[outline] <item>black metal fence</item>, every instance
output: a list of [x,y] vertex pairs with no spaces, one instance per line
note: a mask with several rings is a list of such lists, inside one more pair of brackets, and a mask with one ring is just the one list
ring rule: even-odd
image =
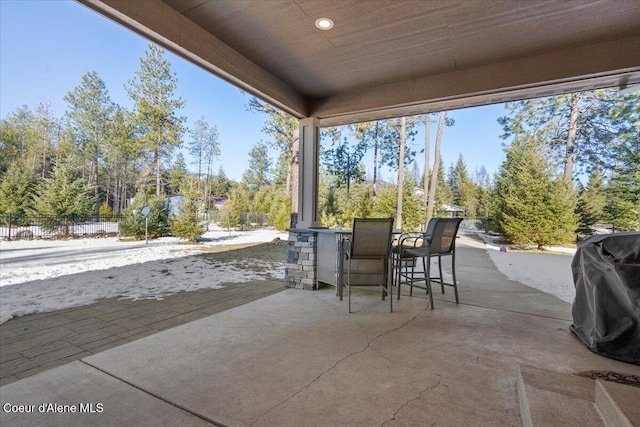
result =
[[269,226],[268,218],[268,214],[263,212],[242,212],[237,219],[232,220],[221,211],[217,210],[212,210],[205,219],[212,223],[218,224],[220,227],[227,228],[235,228],[245,230],[264,228]]
[[109,217],[91,216],[80,217],[76,216],[61,217],[44,215],[22,215],[0,214],[0,240],[21,240],[66,238],[119,236],[120,232],[118,220],[116,216]]

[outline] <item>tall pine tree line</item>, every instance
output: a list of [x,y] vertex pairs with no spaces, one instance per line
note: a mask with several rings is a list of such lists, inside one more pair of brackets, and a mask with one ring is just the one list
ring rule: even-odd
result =
[[[640,230],[640,106],[640,94],[621,95],[617,90],[599,90],[546,98],[534,99],[506,104],[510,116],[499,119],[504,128],[504,138],[524,139],[534,139],[540,142],[555,174],[562,175],[568,189],[577,199],[576,213],[578,220],[573,232],[583,235],[592,234],[594,224],[611,223],[616,231]],[[538,199],[539,209],[544,209],[542,201]]]
[[[30,214],[77,215],[97,214],[99,205],[104,212],[121,213],[136,194],[144,192],[162,195],[180,192],[181,175],[190,175],[183,160],[174,156],[176,148],[181,146],[186,132],[185,119],[178,114],[185,101],[176,96],[177,78],[161,49],[151,43],[140,60],[140,67],[126,86],[133,106],[131,110],[112,102],[105,83],[95,71],[87,72],[76,87],[72,88],[64,97],[67,107],[61,118],[56,118],[50,105],[41,102],[34,110],[24,106],[0,120],[0,214],[12,214],[15,222],[18,217]],[[214,161],[220,156],[217,129],[202,117],[191,132],[190,150],[198,162],[197,198],[199,203],[209,199],[218,178],[213,172]],[[224,192],[230,191],[224,175],[217,186]],[[78,203],[79,194],[85,199],[83,203]]]
[[[430,215],[443,216],[442,206],[444,202],[464,207],[466,217],[497,217],[502,231],[510,230],[512,240],[546,241],[541,230],[536,231],[536,237],[515,237],[521,227],[515,220],[519,197],[542,213],[556,206],[575,206],[575,217],[553,214],[564,225],[553,232],[566,239],[578,232],[586,234],[593,223],[612,223],[617,230],[638,230],[640,197],[639,95],[622,97],[613,91],[599,91],[506,104],[510,115],[500,119],[508,139],[507,158],[494,183],[483,168],[471,174],[462,155],[445,171],[441,157],[429,165],[429,142],[425,142],[425,169],[421,176],[415,162],[419,148],[413,140],[416,127],[423,123],[429,128],[430,116],[383,120],[324,130],[320,203],[324,225],[348,225],[354,216],[396,216],[408,231],[424,225]],[[210,209],[212,196],[230,196],[229,216],[239,223],[264,214],[281,228],[288,226],[288,213],[295,209],[297,120],[252,98],[249,109],[267,114],[263,131],[270,140],[260,142],[249,152],[251,166],[239,184],[228,179],[221,167],[215,175],[212,167],[220,152],[217,129],[202,116],[189,131],[179,112],[185,101],[176,97],[177,79],[161,49],[151,44],[140,61],[140,68],[126,86],[134,106],[130,111],[112,102],[105,84],[95,72],[90,72],[64,97],[69,106],[61,119],[55,117],[50,106],[44,103],[31,110],[24,106],[0,121],[0,213],[10,213],[16,217],[34,212],[71,212],[75,215],[98,212],[98,205],[119,214],[136,194],[180,194],[185,187],[193,200],[193,184],[200,212]],[[527,181],[510,166],[518,150],[526,150],[533,140],[543,159],[529,159],[540,168],[538,181]],[[568,194],[564,202],[532,197],[537,184],[558,185],[557,178],[562,175]],[[53,209],[53,181],[57,179],[75,184],[59,187],[71,206]],[[183,157],[173,155],[185,138],[198,173],[191,174]],[[394,182],[384,182],[379,175],[380,164],[398,172]],[[448,123],[445,114],[439,115],[437,143],[442,144],[442,128]],[[525,190],[515,198],[514,182],[530,182]],[[373,164],[365,165],[363,161],[365,152],[373,152]],[[588,171],[589,182],[583,185],[574,179]],[[275,162],[267,155],[273,148],[278,153]],[[76,194],[82,194],[88,203],[77,203]],[[374,177],[365,176],[368,167]],[[245,219],[237,212],[244,210]]]

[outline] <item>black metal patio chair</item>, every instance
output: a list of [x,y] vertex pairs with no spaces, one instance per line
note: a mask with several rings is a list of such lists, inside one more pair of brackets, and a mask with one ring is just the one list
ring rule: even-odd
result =
[[[390,267],[393,218],[355,218],[353,224],[353,231],[351,236],[343,239],[347,261],[347,277],[346,286],[348,290],[348,299],[349,313],[351,313],[351,286],[378,286],[382,292],[382,300],[389,293],[390,308],[393,312],[392,283],[389,276]],[[380,260],[383,265],[383,273],[363,271],[359,268],[357,273],[360,277],[369,275],[374,278],[375,283],[357,284],[352,283],[353,266],[352,261],[359,260]]]
[[[417,236],[413,235],[405,236],[400,240],[395,253],[394,267],[396,271],[396,279],[398,298],[400,298],[401,286],[405,284],[410,286],[410,296],[414,287],[425,289],[429,296],[431,310],[434,309],[431,282],[439,283],[444,294],[444,286],[449,286],[454,288],[456,303],[459,303],[457,284],[455,270],[455,241],[462,218],[433,218],[429,223],[426,232]],[[452,282],[445,282],[442,271],[442,256],[451,256]],[[439,276],[431,278],[431,258],[438,256],[438,268]],[[422,272],[415,270],[417,259],[422,259],[423,268]]]

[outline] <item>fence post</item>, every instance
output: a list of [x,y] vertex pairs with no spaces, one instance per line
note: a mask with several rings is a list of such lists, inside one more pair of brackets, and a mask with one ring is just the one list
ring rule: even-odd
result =
[[11,241],[11,237],[12,223],[12,217],[10,212],[8,215],[8,240]]

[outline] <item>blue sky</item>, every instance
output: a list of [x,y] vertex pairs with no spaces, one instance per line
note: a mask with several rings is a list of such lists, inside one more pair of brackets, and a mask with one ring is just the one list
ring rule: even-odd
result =
[[[33,109],[41,102],[49,102],[59,118],[67,107],[63,97],[81,82],[82,75],[94,70],[105,83],[113,101],[129,109],[132,105],[123,86],[133,77],[148,44],[142,37],[71,0],[0,0],[0,117],[4,118],[24,104]],[[178,77],[177,95],[187,102],[179,114],[187,117],[187,127],[191,127],[200,117],[217,126],[220,136],[221,157],[214,166],[216,172],[221,165],[230,178],[239,180],[248,165],[247,153],[256,142],[269,139],[261,131],[265,117],[260,114],[246,111],[249,95],[243,94],[235,87],[168,52],[166,55]],[[455,126],[445,128],[442,144],[442,156],[446,168],[462,154],[470,174],[483,165],[492,175],[504,159],[500,128],[496,119],[507,112],[501,104],[453,111],[448,114],[455,119]],[[414,140],[417,146],[423,146],[424,136],[421,130]],[[423,170],[423,155],[418,155],[419,169]],[[391,180],[393,173],[383,170],[383,176]],[[435,134],[432,127],[432,142]]]

